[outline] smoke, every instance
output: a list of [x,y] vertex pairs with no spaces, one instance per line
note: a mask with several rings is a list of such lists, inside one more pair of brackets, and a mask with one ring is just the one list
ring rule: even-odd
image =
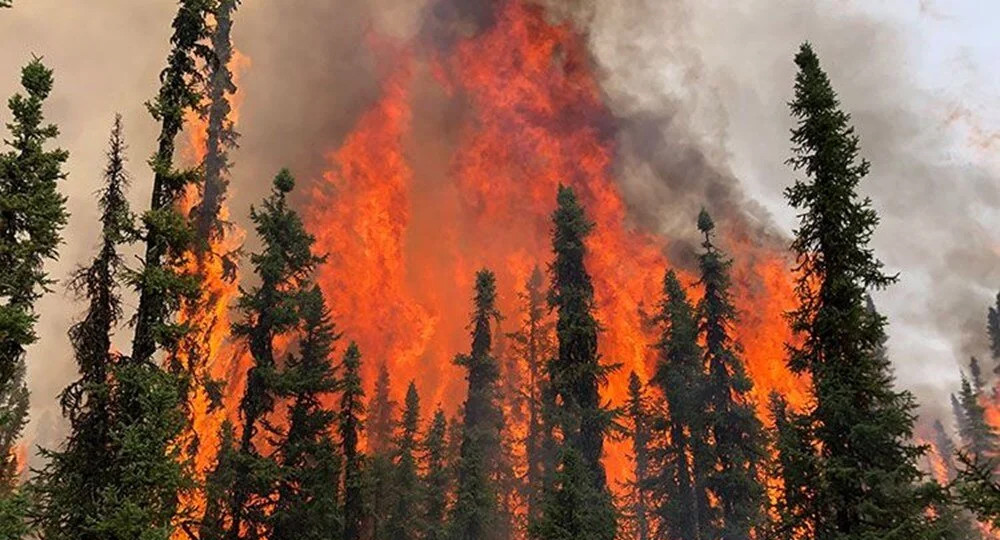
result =
[[[854,121],[874,169],[864,188],[884,219],[873,244],[891,272],[901,271],[901,284],[875,296],[881,310],[890,317],[890,348],[900,383],[916,392],[927,409],[946,417],[946,398],[969,354],[984,353],[985,309],[1000,281],[999,247],[1000,183],[984,158],[967,149],[980,143],[988,153],[994,137],[978,126],[977,115],[920,84],[914,66],[922,61],[910,32],[929,15],[896,1],[890,17],[843,1],[752,0],[736,3],[713,0],[634,0],[627,2],[544,0],[554,17],[578,25],[586,34],[616,126],[617,174],[635,224],[671,237],[671,260],[692,264],[695,215],[704,205],[726,231],[742,231],[756,242],[782,247],[794,226],[796,216],[782,203],[781,190],[795,179],[783,162],[788,156],[788,112],[794,69],[791,59],[800,42],[812,41]],[[236,153],[230,206],[235,220],[242,220],[280,167],[289,166],[301,180],[316,178],[329,166],[328,157],[379,95],[377,88],[386,68],[376,52],[417,38],[421,47],[440,46],[489,24],[491,2],[407,0],[285,1],[244,2],[235,20],[235,46],[253,62],[240,84],[246,96],[237,130],[244,133]],[[85,3],[33,0],[0,14],[0,96],[15,92],[18,68],[36,53],[56,70],[56,90],[46,109],[50,119],[61,126],[60,144],[71,152],[66,192],[72,217],[60,261],[49,269],[60,280],[90,257],[96,238],[94,192],[99,186],[106,135],[115,111],[125,114],[134,182],[131,199],[138,209],[148,200],[149,174],[144,159],[153,152],[156,128],[142,105],[155,93],[175,7],[173,0],[95,0]],[[37,443],[49,445],[59,439],[50,426],[59,419],[55,396],[75,374],[65,332],[79,308],[59,291],[41,301],[40,343],[31,350],[28,376],[33,395],[32,427]],[[418,84],[414,92],[415,133],[407,143],[420,179],[446,174],[450,128],[462,114],[462,104],[442,97],[439,85]]]
[[[796,220],[780,193],[795,177],[783,162],[789,156],[787,103],[791,98],[794,66],[791,60],[800,42],[812,41],[861,137],[863,154],[873,162],[872,173],[862,188],[872,199],[883,220],[872,244],[890,272],[900,272],[900,283],[875,297],[890,321],[890,348],[900,384],[916,392],[926,411],[948,419],[946,395],[955,388],[959,368],[972,354],[985,355],[985,310],[1000,282],[997,213],[1000,203],[1000,182],[988,163],[968,150],[970,146],[991,146],[996,138],[978,126],[976,116],[919,82],[920,48],[928,39],[917,32],[935,13],[899,2],[886,8],[887,15],[863,11],[849,2],[799,2],[792,0],[759,0],[738,3],[698,0],[643,0],[626,3],[604,2],[575,3],[555,2],[565,16],[585,25],[611,108],[621,120],[622,184],[637,216],[675,237],[677,228],[693,228],[693,214],[701,204],[731,220],[747,221],[772,240],[789,234]],[[971,122],[972,140],[955,128],[956,118]]]

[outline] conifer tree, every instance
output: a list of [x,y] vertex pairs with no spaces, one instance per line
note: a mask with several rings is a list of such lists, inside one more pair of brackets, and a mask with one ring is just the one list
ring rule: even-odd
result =
[[627,503],[624,514],[628,521],[628,527],[622,527],[636,540],[647,540],[651,539],[650,514],[650,506],[647,493],[650,479],[650,448],[652,412],[643,384],[634,371],[629,376],[628,399],[624,408],[630,424],[628,431],[634,464],[634,479],[628,484]]
[[369,521],[367,527],[370,531],[370,537],[375,540],[391,540],[387,533],[387,521],[391,511],[391,495],[393,467],[391,451],[392,439],[396,422],[396,402],[391,399],[391,383],[387,365],[383,363],[380,367],[372,398],[368,408],[369,412],[367,431],[370,454],[370,466],[366,468],[367,477],[365,481],[369,508],[366,513]]
[[236,429],[231,421],[226,419],[220,427],[219,443],[213,468],[207,474],[204,482],[203,491],[205,499],[205,509],[200,521],[197,525],[197,539],[202,540],[222,540],[226,537],[228,521],[228,511],[233,495],[233,490],[237,483],[237,461],[238,455]]
[[976,357],[970,357],[969,372],[971,377],[972,389],[977,395],[981,395],[986,385],[980,363]]
[[707,420],[712,443],[704,485],[711,490],[721,510],[721,530],[713,531],[710,536],[728,540],[748,540],[756,524],[760,522],[766,493],[759,479],[760,461],[765,454],[763,428],[750,397],[754,387],[741,358],[741,346],[733,337],[736,309],[733,303],[729,273],[731,262],[713,243],[714,224],[708,213],[702,209],[698,219],[698,227],[704,236],[699,264],[704,295],[698,305],[700,332],[705,344],[704,365],[708,371],[705,396],[709,409]]
[[499,365],[493,354],[493,322],[500,320],[496,305],[496,288],[494,274],[486,269],[477,272],[471,330],[472,343],[470,353],[457,356],[454,363],[466,369],[468,386],[467,398],[463,407],[462,439],[458,464],[458,482],[456,488],[455,502],[450,519],[451,530],[450,537],[455,540],[486,540],[499,537],[498,492],[493,480],[499,457],[500,432],[503,419],[498,402]]
[[[267,530],[269,516],[274,509],[270,497],[279,479],[278,463],[258,447],[258,435],[262,429],[274,436],[268,417],[273,413],[283,382],[275,356],[275,339],[293,332],[302,323],[303,299],[311,288],[309,280],[314,268],[323,260],[312,253],[313,237],[307,233],[298,215],[288,206],[287,197],[294,187],[294,179],[288,170],[282,170],[275,178],[270,196],[264,200],[262,208],[251,208],[251,218],[263,245],[262,250],[249,258],[261,284],[241,292],[238,304],[243,319],[233,325],[233,335],[247,343],[253,362],[248,372],[246,388],[239,409],[242,426],[237,445],[235,482],[228,510],[230,521],[225,538],[232,540],[243,538],[242,531],[246,530],[251,539]],[[328,320],[318,322],[327,315],[313,315],[315,324],[328,325]],[[313,346],[331,338],[324,334]],[[322,332],[333,332],[325,327]]]
[[[1000,293],[996,295],[995,305],[988,308],[987,319],[987,327],[991,354],[994,361],[1000,360]],[[1000,375],[1000,362],[994,369]]]
[[707,445],[703,397],[706,383],[702,361],[703,350],[698,344],[698,324],[695,311],[674,271],[666,272],[664,283],[664,294],[657,319],[663,330],[659,343],[656,370],[652,380],[665,398],[668,417],[658,422],[664,432],[656,437],[659,442],[650,455],[655,473],[650,482],[651,493],[656,503],[660,537],[708,540],[706,524],[711,523],[707,494],[704,488],[702,473],[706,465]]
[[524,443],[527,466],[524,480],[528,520],[532,522],[538,519],[538,508],[546,471],[554,469],[551,448],[546,453],[546,425],[543,395],[549,385],[547,380],[546,363],[554,351],[552,340],[553,325],[547,318],[546,293],[544,289],[544,274],[536,265],[520,297],[522,302],[523,316],[521,328],[510,336],[512,343],[512,353],[523,360],[528,378],[523,391],[527,417],[527,431]]
[[965,443],[963,434],[967,433],[970,429],[965,411],[959,399],[955,394],[950,394],[950,401],[953,415],[960,439],[962,439],[963,444]]
[[812,448],[813,434],[809,416],[791,410],[783,396],[773,391],[769,397],[768,408],[774,424],[771,437],[775,454],[772,458],[771,476],[780,480],[780,488],[772,510],[773,519],[769,526],[767,538],[783,539],[808,538],[815,519],[816,508],[811,505],[812,491],[811,484],[818,476],[818,462]]
[[[135,328],[132,349],[132,360],[139,363],[150,362],[158,347],[174,350],[186,329],[174,321],[173,316],[185,300],[194,298],[197,292],[196,280],[177,271],[180,259],[190,246],[193,238],[192,229],[186,218],[178,213],[177,204],[187,185],[199,179],[198,171],[181,171],[174,168],[175,141],[184,126],[185,114],[197,111],[202,101],[203,74],[199,64],[211,63],[212,55],[208,42],[210,33],[206,18],[212,14],[213,0],[181,0],[173,25],[172,48],[167,59],[167,66],[160,75],[161,86],[157,96],[147,106],[152,116],[160,125],[157,149],[150,161],[154,174],[150,207],[143,216],[145,251],[142,269],[131,278],[139,294],[138,309],[134,320]],[[179,372],[184,366],[172,365],[172,371]]]
[[363,494],[363,471],[364,457],[358,449],[358,445],[365,410],[364,395],[360,373],[361,356],[358,346],[352,342],[349,346],[343,360],[343,374],[341,382],[341,394],[339,416],[339,432],[344,460],[343,486],[344,498],[343,520],[344,524],[343,540],[360,540],[364,507]]
[[916,464],[925,449],[912,443],[915,401],[911,393],[895,390],[891,367],[884,354],[878,354],[885,340],[885,318],[866,308],[868,290],[885,288],[897,279],[884,273],[868,244],[879,220],[868,199],[860,199],[856,189],[869,170],[868,162],[859,158],[859,139],[850,125],[850,116],[839,109],[839,101],[810,44],[804,44],[794,60],[799,68],[795,85],[795,96],[789,107],[797,123],[792,132],[793,155],[788,164],[806,175],[785,191],[787,200],[801,215],[791,248],[796,256],[798,308],[790,314],[791,328],[800,341],[790,347],[789,367],[796,373],[809,373],[816,405],[809,412],[818,446],[818,476],[811,481],[809,502],[813,533],[816,540],[876,538],[927,538],[926,503],[916,485],[923,477]]
[[91,264],[75,271],[69,286],[79,298],[87,302],[87,310],[83,318],[71,327],[69,334],[80,376],[61,393],[60,404],[70,427],[68,438],[60,449],[44,452],[47,462],[34,481],[38,504],[36,522],[46,539],[104,539],[101,518],[114,511],[105,505],[106,490],[115,488],[108,474],[117,464],[112,461],[115,443],[112,437],[115,412],[111,406],[115,386],[114,374],[122,358],[112,349],[111,338],[123,314],[120,295],[120,281],[125,267],[118,249],[132,239],[134,224],[126,197],[129,181],[125,166],[125,146],[121,116],[117,115],[111,133],[104,177],[104,187],[99,198],[101,233],[99,249]]
[[425,527],[423,540],[445,540],[447,536],[447,515],[448,495],[450,491],[450,479],[447,460],[447,422],[444,412],[439,408],[435,413],[430,427],[425,438],[424,444],[426,455],[426,473],[423,479],[422,495],[423,499],[424,523]]
[[270,519],[271,529],[270,540],[320,540],[332,538],[343,527],[339,501],[340,455],[331,434],[338,415],[324,406],[322,401],[336,389],[339,383],[335,378],[331,357],[334,342],[338,338],[321,290],[315,286],[301,296],[299,309],[303,330],[298,355],[290,356],[285,367],[277,378],[278,395],[290,402],[288,428],[277,449],[280,471],[276,504]]
[[612,367],[602,365],[597,351],[599,326],[594,316],[594,289],[585,265],[586,239],[595,225],[587,217],[571,188],[560,186],[557,197],[557,208],[553,215],[553,252],[555,257],[550,269],[549,305],[557,312],[556,330],[558,343],[557,355],[548,363],[548,374],[552,388],[553,412],[562,437],[558,469],[545,496],[541,517],[531,530],[532,537],[549,540],[565,539],[612,540],[616,535],[615,510],[607,487],[604,467],[601,461],[605,436],[611,420],[609,411],[600,403],[599,389]]
[[961,385],[960,400],[963,417],[962,425],[966,428],[960,432],[963,443],[963,451],[968,453],[975,461],[980,462],[997,456],[1000,449],[1000,435],[988,422],[986,418],[986,411],[980,400],[981,394],[975,390],[972,383],[963,376]]
[[14,452],[16,443],[27,420],[28,408],[28,393],[24,380],[26,348],[36,341],[34,304],[53,284],[44,267],[46,261],[55,259],[61,239],[60,234],[68,219],[64,197],[58,190],[59,182],[65,178],[62,168],[69,155],[62,149],[46,149],[46,145],[59,135],[57,126],[45,122],[43,104],[53,89],[53,73],[36,57],[21,70],[21,84],[25,92],[16,94],[7,101],[12,117],[7,126],[11,137],[3,141],[8,150],[0,155],[0,269],[0,360],[0,499],[9,496],[17,481],[17,461]]
[[394,471],[390,488],[391,509],[386,532],[389,538],[400,540],[416,540],[423,531],[421,511],[419,507],[420,498],[417,454],[420,417],[420,406],[419,397],[415,384],[411,381],[406,394],[399,432],[394,445]]
[[933,426],[935,437],[935,447],[943,463],[949,481],[953,479],[956,471],[955,462],[955,458],[957,450],[951,437],[947,432],[941,421],[936,419]]

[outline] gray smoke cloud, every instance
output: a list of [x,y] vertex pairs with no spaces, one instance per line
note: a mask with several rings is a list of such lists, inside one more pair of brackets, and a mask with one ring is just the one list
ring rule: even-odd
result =
[[[874,169],[865,189],[884,218],[874,244],[890,270],[901,272],[901,283],[875,298],[890,320],[890,346],[900,383],[916,392],[928,411],[947,418],[947,398],[968,355],[983,352],[985,308],[1000,283],[996,218],[1000,195],[996,176],[984,163],[956,157],[955,148],[969,144],[948,127],[940,111],[962,109],[913,83],[917,52],[905,38],[908,28],[840,1],[750,0],[736,4],[719,0],[632,0],[628,2],[545,0],[555,18],[571,20],[586,33],[609,107],[618,121],[618,176],[635,222],[678,240],[674,261],[690,257],[696,211],[705,205],[724,226],[739,227],[763,242],[783,245],[796,221],[781,199],[781,190],[794,179],[783,163],[788,154],[788,112],[794,69],[791,59],[800,42],[812,40],[854,120]],[[402,41],[423,34],[425,47],[470,32],[490,21],[490,2],[378,0],[247,2],[236,15],[235,42],[253,63],[239,82],[246,95],[238,128],[243,134],[235,162],[230,206],[235,220],[245,219],[249,205],[259,199],[279,167],[288,166],[302,179],[315,178],[329,163],[323,152],[336,148],[377,95],[381,69],[368,44],[373,35]],[[116,110],[125,116],[134,184],[131,198],[138,209],[147,202],[150,175],[144,161],[153,151],[156,129],[142,103],[155,94],[176,3],[171,0],[92,0],[86,3],[55,0],[30,0],[0,14],[0,96],[17,90],[17,70],[35,53],[56,70],[56,89],[46,112],[63,129],[59,144],[71,151],[66,191],[72,216],[60,260],[50,268],[55,277],[65,278],[74,266],[87,262],[96,241],[95,204],[107,133]],[[38,444],[53,445],[60,432],[56,394],[76,375],[65,333],[80,308],[59,291],[41,301],[40,341],[29,357],[29,383],[33,393],[32,432]],[[415,117],[436,120],[418,138],[426,140],[447,129],[450,110],[438,93],[415,90]],[[433,157],[419,156],[415,167],[443,171],[447,140]]]

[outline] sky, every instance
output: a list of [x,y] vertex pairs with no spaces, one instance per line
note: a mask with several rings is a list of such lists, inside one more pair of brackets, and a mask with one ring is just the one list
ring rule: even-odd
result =
[[[814,0],[634,0],[593,3],[584,25],[613,111],[622,118],[649,118],[669,142],[681,139],[700,149],[716,167],[735,178],[747,202],[760,204],[778,230],[790,235],[796,219],[781,194],[794,177],[787,169],[789,119],[785,103],[790,99],[794,51],[803,40],[812,40],[861,136],[864,155],[873,161],[872,173],[864,188],[884,219],[873,244],[891,272],[900,272],[900,284],[876,295],[878,306],[890,319],[890,351],[900,384],[916,392],[929,414],[945,414],[947,394],[957,388],[960,366],[972,354],[985,355],[985,310],[1000,286],[1000,74],[994,66],[1000,55],[1000,3],[965,0]],[[56,89],[45,110],[63,130],[58,142],[71,152],[66,190],[72,215],[61,259],[50,268],[59,280],[87,259],[96,239],[94,203],[108,130],[115,112],[124,114],[135,183],[131,198],[138,205],[148,198],[145,157],[152,153],[155,129],[142,104],[155,93],[156,77],[165,56],[174,3],[170,0],[16,0],[15,10],[0,11],[0,96],[17,90],[17,71],[35,53],[56,70]],[[255,148],[310,120],[303,111],[314,104],[307,99],[285,103],[273,85],[253,75],[277,70],[289,40],[310,38],[282,33],[269,26],[282,11],[273,1],[245,0],[235,35],[257,49],[246,82],[250,98],[292,109],[248,119],[246,145],[233,156],[238,163],[234,186],[253,182],[255,169],[274,170],[285,163],[264,162]],[[28,370],[34,410],[29,431],[42,441],[55,436],[58,417],[55,395],[74,375],[64,332],[80,307],[58,290],[40,302],[42,341],[32,349]],[[351,77],[353,66],[337,64],[337,49],[312,48],[306,61],[315,67],[308,75],[335,95],[338,80],[321,72],[328,67],[338,77]],[[409,32],[416,3],[375,0],[366,4],[387,31]],[[642,185],[663,180],[637,172],[622,183],[641,211]],[[301,27],[354,39],[357,30],[328,29],[322,20]],[[253,194],[236,192],[234,212],[245,210]],[[358,104],[352,96],[334,96],[331,106],[349,108]],[[290,148],[274,161],[301,158]],[[297,8],[325,3],[294,0]],[[659,226],[667,233],[675,224],[663,222]]]

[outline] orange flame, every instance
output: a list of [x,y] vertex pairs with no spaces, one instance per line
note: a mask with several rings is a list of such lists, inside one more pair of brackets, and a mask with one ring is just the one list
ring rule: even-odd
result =
[[[596,226],[589,240],[588,268],[594,279],[597,315],[603,326],[599,350],[605,362],[625,365],[608,382],[603,395],[615,406],[625,401],[629,370],[647,379],[655,360],[650,344],[655,341],[643,317],[660,297],[663,273],[670,264],[665,254],[667,240],[633,226],[613,173],[616,149],[611,128],[614,120],[603,102],[582,36],[570,26],[549,23],[542,8],[517,0],[501,2],[494,25],[481,34],[464,39],[432,61],[423,61],[411,50],[393,50],[379,100],[360,120],[342,146],[330,155],[330,170],[310,190],[306,218],[320,251],[330,255],[318,279],[347,338],[358,341],[367,359],[365,377],[370,385],[380,362],[388,363],[398,393],[413,378],[430,407],[440,402],[453,412],[464,398],[463,373],[451,364],[452,355],[469,348],[467,326],[473,275],[480,266],[496,271],[506,331],[519,319],[516,294],[535,266],[550,260],[550,217],[559,183],[573,186]],[[786,394],[793,405],[804,404],[808,386],[785,369],[783,345],[789,337],[782,315],[795,304],[786,258],[727,233],[725,243],[735,257],[734,282],[743,317],[739,332],[761,408],[772,389]],[[415,86],[437,84],[437,92],[466,106],[457,126],[458,140],[446,166],[429,173],[422,154],[440,141],[429,140],[411,105]],[[612,485],[627,477],[630,465],[624,445],[611,444],[605,457]]]

